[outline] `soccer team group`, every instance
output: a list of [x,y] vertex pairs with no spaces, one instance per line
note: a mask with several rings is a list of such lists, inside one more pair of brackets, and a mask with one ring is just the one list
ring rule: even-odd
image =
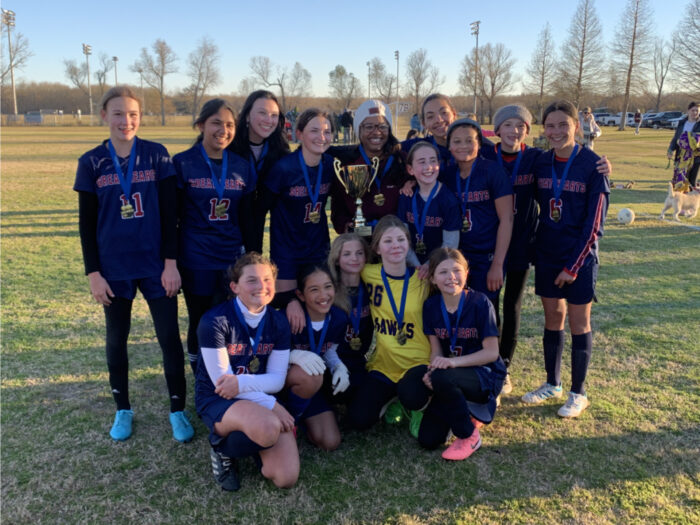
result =
[[[577,144],[578,110],[568,101],[553,102],[544,113],[544,129],[551,151],[525,146],[532,119],[528,109],[518,104],[501,107],[493,118],[497,144],[484,137],[480,125],[472,118],[460,118],[448,97],[436,93],[426,98],[419,113],[427,136],[399,142],[393,132],[391,111],[381,100],[367,100],[357,108],[353,126],[358,145],[335,146],[330,114],[310,108],[297,117],[295,134],[300,147],[291,152],[284,130],[284,118],[275,95],[263,90],[250,93],[239,115],[223,98],[206,102],[193,126],[200,133],[191,148],[171,158],[164,145],[137,138],[141,115],[140,99],[128,87],[116,86],[103,96],[101,113],[111,136],[79,159],[74,188],[79,196],[79,225],[85,268],[93,298],[105,308],[108,378],[117,409],[110,436],[118,442],[131,437],[134,416],[129,399],[127,346],[133,301],[138,289],[148,303],[162,352],[174,439],[188,443],[195,433],[186,412],[185,358],[178,325],[177,295],[182,289],[189,317],[186,347],[194,377],[196,411],[208,429],[213,473],[222,489],[239,489],[236,458],[253,456],[263,475],[280,488],[295,485],[300,470],[297,431],[323,450],[333,450],[342,443],[337,412],[342,406],[343,428],[363,431],[382,419],[392,423],[408,417],[411,434],[427,449],[441,448],[445,460],[464,460],[481,446],[480,428],[493,420],[500,396],[513,390],[508,371],[516,347],[522,298],[531,265],[535,266],[535,289],[544,309],[544,383],[521,399],[535,405],[563,395],[560,369],[567,316],[571,333],[571,382],[568,398],[557,414],[577,418],[589,404],[584,385],[593,345],[590,318],[598,267],[598,246],[608,205],[610,162]],[[376,176],[361,199],[368,228],[355,230],[356,203],[335,175],[339,163],[344,166],[365,164]],[[262,256],[267,211],[270,215],[270,257]],[[330,243],[327,202],[333,227],[339,235]],[[502,324],[500,313],[500,288],[504,287]]]

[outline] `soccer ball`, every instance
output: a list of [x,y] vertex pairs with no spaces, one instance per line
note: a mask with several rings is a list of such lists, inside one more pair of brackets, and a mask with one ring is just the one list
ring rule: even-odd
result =
[[627,225],[633,223],[634,219],[635,219],[635,215],[634,211],[629,208],[622,208],[618,213],[617,218],[620,223]]

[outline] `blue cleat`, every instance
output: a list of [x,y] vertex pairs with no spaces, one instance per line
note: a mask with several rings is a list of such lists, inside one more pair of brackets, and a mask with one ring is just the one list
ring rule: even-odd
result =
[[132,432],[133,410],[118,410],[116,413],[114,422],[110,432],[112,439],[116,441],[124,441],[131,437]]
[[189,420],[184,411],[178,411],[176,412],[171,412],[169,417],[173,432],[173,437],[178,441],[184,443],[188,442],[194,437],[194,430],[189,421]]

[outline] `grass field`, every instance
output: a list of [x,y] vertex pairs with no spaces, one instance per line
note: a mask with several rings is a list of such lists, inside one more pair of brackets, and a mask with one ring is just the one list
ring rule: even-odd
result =
[[[302,465],[299,485],[288,491],[276,490],[256,473],[252,461],[242,462],[243,487],[237,494],[222,493],[211,477],[205,427],[195,416],[196,440],[184,445],[172,440],[159,350],[144,300],[136,300],[130,342],[132,404],[135,411],[134,436],[125,443],[113,443],[108,434],[115,408],[108,386],[103,344],[104,321],[102,309],[92,301],[82,267],[73,183],[77,158],[103,138],[105,128],[12,128],[2,129],[2,330],[1,411],[2,523],[262,523],[586,523],[700,523],[700,230],[700,217],[678,224],[657,219],[671,174],[664,159],[670,131],[606,132],[597,143],[597,151],[611,157],[614,182],[636,181],[633,190],[613,189],[605,236],[601,242],[602,263],[593,315],[594,351],[587,386],[592,405],[577,421],[560,420],[555,414],[559,403],[535,407],[522,405],[518,397],[543,381],[541,342],[543,316],[530,282],[523,308],[521,338],[512,367],[514,387],[492,425],[482,431],[484,446],[466,462],[445,463],[436,452],[422,451],[403,426],[378,425],[366,434],[346,433],[340,449],[332,453],[319,452],[300,439]],[[187,148],[195,135],[190,128],[144,128],[141,137],[165,143],[172,155]],[[615,219],[620,208],[629,206],[638,214],[631,226],[620,226]],[[180,300],[182,340],[186,325],[184,300]],[[565,356],[562,375],[568,387],[569,365]],[[194,415],[192,395],[187,408]]]

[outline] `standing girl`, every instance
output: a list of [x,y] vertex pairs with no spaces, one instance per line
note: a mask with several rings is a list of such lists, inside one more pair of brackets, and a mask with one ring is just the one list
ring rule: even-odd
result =
[[429,267],[431,283],[440,293],[426,300],[423,309],[423,328],[430,341],[431,349],[430,366],[423,380],[433,392],[433,397],[424,415],[419,432],[419,441],[424,447],[433,449],[444,443],[450,429],[457,439],[441,454],[447,460],[464,460],[482,445],[477,423],[491,423],[506,372],[505,366],[499,356],[496,316],[493,306],[484,294],[470,289],[465,289],[468,272],[467,262],[459,251],[449,248],[440,248],[431,255]]
[[700,105],[696,102],[691,102],[688,106],[687,117],[679,122],[673,137],[669,145],[667,156],[670,160],[675,154],[674,172],[672,180],[673,185],[688,183],[691,189],[695,187],[700,166],[700,157],[697,153],[700,142]]
[[404,152],[408,153],[415,143],[422,141],[426,141],[432,143],[438,150],[442,170],[452,163],[452,156],[449,150],[447,142],[447,134],[449,126],[454,122],[457,117],[457,111],[448,96],[439,93],[435,93],[426,97],[423,102],[421,108],[421,120],[425,129],[426,134],[426,138],[415,138],[402,142],[402,148]]
[[127,341],[130,329],[132,303],[138,288],[148,303],[163,356],[163,365],[170,398],[170,418],[174,438],[182,442],[190,441],[194,432],[184,412],[186,388],[184,370],[184,356],[179,334],[176,295],[180,287],[180,277],[176,265],[176,179],[170,155],[162,145],[136,138],[141,116],[141,106],[138,98],[129,87],[117,86],[105,93],[101,105],[101,117],[109,127],[110,138],[80,158],[74,188],[79,194],[79,227],[85,267],[93,298],[104,307],[106,323],[106,353],[110,385],[118,410],[109,436],[121,442],[131,437],[133,416],[128,393],[128,364]]
[[459,230],[461,226],[459,202],[454,195],[438,181],[440,167],[438,149],[430,143],[425,141],[414,144],[408,154],[407,167],[409,174],[415,177],[418,185],[411,197],[401,195],[399,201],[398,216],[408,227],[415,249],[410,253],[409,262],[415,266],[425,264],[433,250],[443,245],[455,248],[459,245]]
[[290,337],[289,325],[284,315],[269,307],[275,292],[276,267],[266,258],[253,252],[243,255],[229,271],[230,287],[235,297],[209,310],[201,319],[198,332],[201,349],[197,371],[195,401],[198,414],[209,429],[210,455],[215,479],[224,490],[236,490],[240,487],[234,459],[249,456],[259,457],[262,464],[261,473],[278,487],[287,488],[295,485],[299,472],[299,456],[293,432],[294,419],[276,400],[273,394],[281,390],[284,384],[289,361]]
[[536,240],[536,258],[535,291],[541,298],[545,315],[545,326],[543,340],[546,380],[539,388],[524,395],[523,402],[537,405],[550,398],[562,396],[560,370],[564,341],[564,325],[568,311],[572,340],[572,383],[567,403],[557,411],[561,417],[577,417],[589,404],[584,385],[592,350],[592,337],[590,316],[598,269],[598,239],[603,233],[603,225],[608,205],[609,185],[607,178],[596,170],[596,163],[600,158],[588,148],[580,148],[575,141],[578,124],[576,107],[568,101],[559,101],[550,105],[543,114],[545,133],[553,149],[539,158],[534,167],[540,212]]
[[236,153],[248,161],[251,174],[257,180],[255,192],[247,195],[241,201],[241,216],[247,219],[240,222],[246,251],[263,252],[263,239],[266,216],[270,206],[270,198],[265,182],[267,175],[276,162],[290,151],[285,131],[285,119],[281,112],[278,101],[274,94],[265,90],[258,90],[251,93],[245,101],[236,125],[236,131],[231,148]]
[[345,345],[341,345],[338,351],[339,356],[348,368],[350,375],[350,396],[358,383],[360,378],[366,371],[366,355],[369,351],[373,336],[373,323],[370,314],[370,308],[368,295],[360,275],[369,258],[369,247],[362,237],[354,233],[343,233],[336,238],[331,245],[328,260],[329,271],[336,285],[335,304],[348,314],[349,320],[348,328],[345,338]]
[[513,221],[513,210],[512,187],[509,179],[504,170],[496,163],[478,156],[482,143],[481,128],[474,120],[463,118],[452,123],[448,132],[448,146],[457,163],[446,171],[442,180],[454,193],[460,202],[461,208],[460,216],[462,221],[459,247],[469,262],[470,267],[469,282],[470,287],[487,295],[498,313],[499,295],[504,279],[503,274],[505,260],[512,233]]
[[[344,345],[348,324],[347,314],[333,304],[335,293],[335,286],[326,265],[310,265],[301,269],[298,277],[299,289],[296,293],[302,302],[306,321],[304,329],[298,334],[292,335],[292,350],[290,356],[290,363],[297,366],[292,366],[289,371],[286,385],[289,389],[287,393],[287,408],[296,420],[303,420],[310,441],[323,450],[334,450],[340,445],[340,434],[335,415],[330,406],[325,390],[333,389],[333,395],[345,391],[350,384],[348,368],[342,362],[338,354],[338,349]],[[330,370],[329,381],[329,389],[322,389],[326,369]]]
[[367,264],[360,274],[365,284],[376,335],[376,349],[367,366],[369,372],[363,378],[348,408],[348,418],[352,427],[359,429],[367,429],[379,419],[383,407],[396,396],[404,407],[417,412],[428,403],[429,391],[422,381],[429,361],[429,345],[422,328],[422,305],[427,293],[427,286],[419,279],[416,270],[408,266],[406,261],[410,247],[409,233],[403,222],[395,216],[389,215],[381,218],[374,230],[371,249],[381,258],[381,264]]
[[[272,259],[279,269],[275,307],[284,308],[294,299],[297,272],[302,265],[324,262],[327,256],[329,247],[329,233],[325,208],[330,188],[331,177],[335,177],[331,155],[325,154],[332,141],[332,128],[328,114],[318,109],[305,110],[298,118],[296,134],[301,148],[280,160],[269,173],[265,184],[275,197],[271,213],[270,242]],[[294,333],[300,332],[304,322],[298,302],[294,300],[295,305],[288,314]]]
[[242,222],[239,217],[240,203],[243,196],[253,191],[256,184],[253,173],[249,171],[248,163],[229,149],[235,130],[234,109],[224,99],[213,99],[204,104],[193,127],[199,129],[200,134],[192,148],[173,157],[178,182],[179,226],[179,254],[178,261],[182,278],[182,284],[189,317],[187,348],[191,367],[195,372],[198,355],[197,327],[202,316],[209,309],[227,299],[226,269],[240,257],[244,251],[240,226]]

